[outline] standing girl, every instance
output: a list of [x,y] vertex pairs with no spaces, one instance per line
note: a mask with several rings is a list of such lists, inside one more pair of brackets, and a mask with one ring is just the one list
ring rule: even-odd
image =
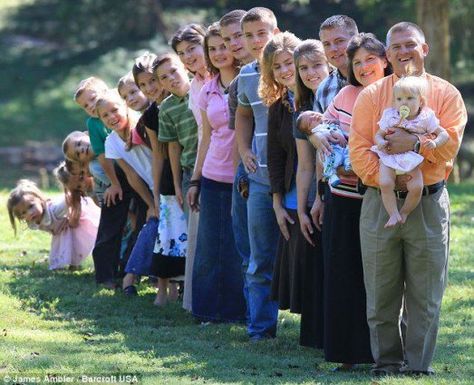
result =
[[68,268],[72,270],[77,270],[85,258],[91,253],[96,239],[100,211],[91,198],[82,198],[74,192],[74,198],[69,190],[59,199],[54,201],[46,198],[33,182],[28,180],[19,180],[16,187],[11,191],[7,203],[7,207],[12,227],[16,233],[16,225],[15,218],[25,221],[29,228],[46,231],[52,234],[51,248],[49,258],[49,270]]
[[154,65],[157,55],[146,53],[136,59],[132,71],[136,83],[152,103],[143,114],[141,119],[144,125],[152,150],[152,172],[154,183],[153,195],[160,219],[158,230],[160,240],[157,243],[153,258],[152,271],[159,279],[158,293],[154,304],[160,306],[166,304],[168,300],[176,300],[178,291],[175,283],[170,282],[170,278],[175,278],[184,274],[185,266],[185,258],[181,258],[181,254],[172,252],[169,248],[165,250],[166,238],[185,237],[182,233],[183,229],[183,212],[177,203],[173,182],[173,178],[169,160],[167,143],[158,142],[159,124],[159,107],[161,103],[169,94],[162,88],[154,74]]
[[[202,87],[199,99],[199,105],[201,109],[203,130],[196,163],[187,197],[189,205],[193,211],[200,211],[196,252],[194,262],[192,280],[192,314],[201,321],[234,322],[245,321],[246,312],[241,271],[241,259],[236,249],[232,229],[231,210],[232,190],[234,175],[233,159],[234,133],[228,126],[229,119],[227,93],[228,86],[237,73],[237,69],[234,59],[220,35],[219,24],[215,23],[208,28],[204,44],[206,57],[210,71],[213,75],[212,79]],[[199,204],[199,192],[201,200]]]
[[[171,41],[171,46],[178,56],[186,68],[193,76],[190,86],[189,95],[189,107],[192,111],[197,124],[198,134],[198,144],[202,136],[202,124],[201,111],[198,104],[198,100],[201,89],[206,81],[210,80],[210,74],[206,62],[203,45],[206,32],[205,28],[198,24],[189,24],[176,32]],[[195,252],[199,218],[199,212],[193,211],[188,214],[188,247],[186,261],[185,286],[183,300],[183,308],[191,312],[192,298],[192,275]]]

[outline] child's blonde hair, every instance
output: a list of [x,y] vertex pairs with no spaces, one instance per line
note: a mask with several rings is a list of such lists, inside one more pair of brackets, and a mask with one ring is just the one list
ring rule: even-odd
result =
[[[62,161],[53,171],[53,173],[59,183],[62,187],[65,195],[65,200],[68,207],[68,219],[71,223],[76,224],[79,222],[81,211],[81,198],[85,195],[82,191],[75,189],[70,189],[68,185],[74,176],[69,169],[66,161]],[[82,178],[88,177],[85,175],[78,176]]]
[[394,84],[393,89],[393,95],[402,92],[407,93],[410,95],[415,95],[419,97],[423,100],[426,98],[427,87],[427,83],[425,79],[419,76],[406,76],[401,78]]
[[36,197],[42,201],[43,206],[47,199],[33,181],[26,179],[22,179],[17,182],[16,187],[10,191],[9,197],[7,201],[7,210],[9,215],[10,223],[14,231],[15,235],[17,231],[15,218],[20,219],[15,212],[15,207],[23,201],[25,195],[32,195]]
[[300,110],[304,108],[312,108],[312,101],[315,90],[312,90],[305,86],[299,74],[298,68],[301,59],[304,58],[311,62],[315,62],[319,60],[325,62],[328,68],[328,72],[330,73],[335,69],[329,63],[325,54],[323,45],[321,41],[314,39],[308,39],[301,42],[296,48],[293,55],[294,56],[295,70],[296,71],[295,78],[296,85],[295,90],[295,106],[296,110]]
[[262,58],[261,75],[258,90],[259,95],[265,105],[269,106],[282,97],[286,91],[286,88],[275,80],[273,73],[273,64],[276,55],[282,52],[287,52],[293,56],[294,51],[301,41],[301,40],[292,33],[287,31],[273,36],[273,37],[267,44],[264,49]]
[[100,94],[108,90],[108,87],[106,83],[101,79],[97,77],[92,76],[85,79],[81,80],[76,89],[74,93],[73,99],[77,102],[77,100],[84,91],[88,89],[91,89],[95,91],[99,94]]
[[63,153],[66,159],[70,160],[71,161],[77,161],[74,159],[72,159],[67,156],[70,144],[70,140],[76,139],[80,137],[87,136],[88,136],[85,132],[79,131],[71,131],[73,132],[69,133],[63,141],[62,146]]
[[131,134],[137,123],[137,121],[130,115],[128,106],[124,100],[120,96],[116,89],[111,89],[101,95],[97,101],[96,108],[100,119],[100,114],[99,110],[106,104],[115,102],[124,106],[127,112],[128,127],[127,127],[125,140],[127,144],[126,148],[128,152],[133,146]]

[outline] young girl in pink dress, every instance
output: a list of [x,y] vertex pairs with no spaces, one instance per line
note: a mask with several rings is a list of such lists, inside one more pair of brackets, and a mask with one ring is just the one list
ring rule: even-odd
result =
[[16,187],[10,192],[7,207],[12,227],[16,233],[16,223],[15,218],[21,221],[25,221],[30,229],[47,231],[52,234],[51,248],[49,258],[49,270],[68,268],[72,270],[77,270],[86,257],[91,253],[95,242],[100,213],[99,209],[91,199],[79,197],[79,201],[74,199],[70,193],[65,193],[61,198],[53,200],[46,198],[38,188],[35,183],[29,180],[23,179],[18,182]]
[[[433,111],[425,105],[426,85],[424,78],[416,76],[407,76],[397,81],[393,88],[393,107],[385,109],[379,122],[379,129],[375,136],[376,146],[372,146],[372,151],[376,152],[380,159],[380,165],[379,180],[383,204],[390,217],[385,226],[389,227],[405,223],[407,217],[419,203],[423,189],[423,181],[422,174],[418,166],[423,162],[424,157],[414,151],[397,154],[390,154],[387,147],[388,143],[384,136],[394,127],[400,127],[415,135],[434,134],[436,139],[428,139],[427,148],[432,149],[447,143],[449,137],[445,129],[441,127]],[[407,193],[402,208],[398,210],[396,197],[394,193],[396,175],[408,174],[410,178],[407,183]]]

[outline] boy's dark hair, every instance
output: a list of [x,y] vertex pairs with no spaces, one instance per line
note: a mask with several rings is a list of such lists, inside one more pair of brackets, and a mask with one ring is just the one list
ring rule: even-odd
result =
[[335,15],[330,17],[323,21],[324,22],[320,25],[319,34],[321,36],[321,31],[335,28],[339,28],[344,30],[348,32],[352,37],[358,33],[358,28],[356,22],[351,17],[344,15]]
[[178,44],[184,41],[189,42],[196,44],[203,45],[204,39],[206,33],[205,29],[202,25],[193,23],[185,26],[181,28],[174,34],[169,43],[176,54],[177,52],[177,48]]
[[249,22],[262,21],[269,23],[273,29],[277,27],[277,21],[273,11],[267,8],[263,7],[254,7],[245,13],[241,20],[242,28],[245,23]]
[[145,52],[144,54],[140,56],[135,59],[134,64],[132,68],[132,73],[134,80],[138,87],[138,80],[137,78],[138,74],[143,73],[148,73],[153,74],[153,63],[156,58],[155,54],[149,52]]
[[246,11],[240,9],[236,9],[229,12],[222,16],[220,20],[219,19],[219,24],[221,28],[232,24],[239,23],[240,25],[241,20],[246,13]]
[[[353,65],[352,65],[355,54],[360,48],[364,48],[369,52],[377,56],[386,60],[386,52],[384,44],[380,41],[371,33],[360,33],[352,37],[348,44],[346,51],[347,56],[348,60],[348,81],[351,85],[358,86],[362,86],[356,78],[353,71]],[[387,66],[384,71],[384,77],[392,73],[392,69],[390,64],[387,60]]]

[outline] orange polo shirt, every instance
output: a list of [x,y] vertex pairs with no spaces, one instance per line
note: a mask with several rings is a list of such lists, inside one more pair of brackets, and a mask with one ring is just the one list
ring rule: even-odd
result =
[[[420,153],[425,159],[420,167],[425,185],[430,185],[447,179],[452,169],[453,161],[459,149],[467,119],[467,112],[461,94],[452,84],[438,77],[426,73],[422,75],[427,81],[427,106],[433,110],[440,121],[440,125],[449,133],[449,140],[443,145],[430,151],[425,145],[427,138],[420,135]],[[385,108],[392,106],[393,85],[399,78],[395,75],[390,75],[365,88],[359,95],[354,107],[349,138],[350,157],[353,169],[365,185],[379,187],[379,157],[369,149],[375,144],[374,137],[379,128],[377,123],[380,119]]]

